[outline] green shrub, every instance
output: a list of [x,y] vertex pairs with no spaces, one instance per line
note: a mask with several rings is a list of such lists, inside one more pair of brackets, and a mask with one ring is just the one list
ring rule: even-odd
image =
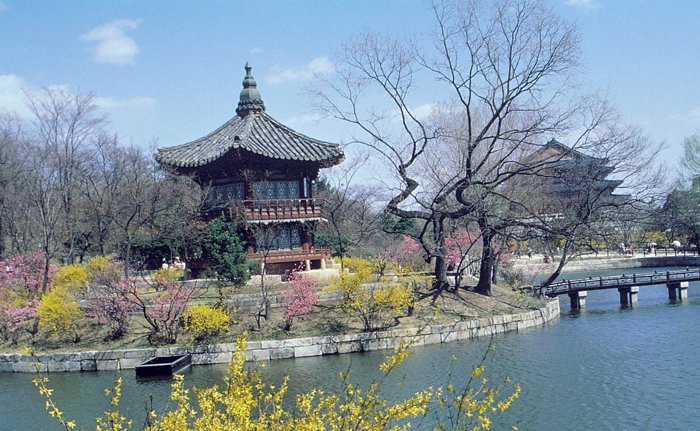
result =
[[222,213],[222,216],[210,222],[208,226],[207,238],[205,244],[205,249],[211,263],[211,267],[216,273],[218,279],[224,281],[230,282],[236,285],[242,285],[251,277],[246,263],[247,255],[245,248],[245,241],[242,241],[237,232],[237,228],[235,223],[227,224]]

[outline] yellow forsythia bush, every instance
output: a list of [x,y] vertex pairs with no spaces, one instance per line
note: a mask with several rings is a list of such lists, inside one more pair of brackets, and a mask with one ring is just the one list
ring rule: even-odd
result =
[[404,316],[407,308],[413,304],[414,293],[407,282],[391,282],[384,280],[373,283],[369,283],[375,267],[374,263],[368,260],[359,258],[343,258],[343,264],[350,272],[343,272],[337,277],[333,277],[331,283],[324,291],[335,293],[339,293],[341,297],[340,306],[347,312],[358,317],[362,321],[364,331],[372,331],[384,328],[393,322],[396,317]]
[[159,269],[153,272],[151,276],[152,281],[157,284],[169,282],[177,282],[184,274],[184,270],[172,268],[166,269]]
[[[424,417],[428,415],[437,422],[430,429],[480,431],[491,429],[492,417],[506,410],[519,395],[521,389],[516,383],[510,396],[500,396],[497,388],[486,387],[486,380],[478,381],[484,365],[476,366],[467,386],[457,390],[450,384],[446,389],[430,387],[403,399],[396,398],[395,391],[382,387],[387,378],[410,354],[407,343],[402,343],[380,366],[383,377],[365,389],[350,382],[350,373],[340,374],[343,390],[337,394],[329,394],[317,389],[297,395],[295,408],[283,408],[283,400],[288,388],[287,381],[277,388],[263,382],[258,369],[249,371],[245,364],[245,334],[237,339],[237,347],[221,388],[217,384],[207,388],[185,389],[182,375],[175,375],[168,406],[172,408],[163,412],[148,411],[144,429],[152,431],[226,431],[230,430],[251,431],[275,430],[282,431],[300,431],[401,430],[420,429]],[[97,430],[125,430],[133,424],[116,410],[121,392],[121,378],[112,390],[105,391],[110,398],[110,409],[98,421]],[[48,378],[37,373],[34,383],[46,400],[46,408],[67,430],[76,427],[75,421],[69,421],[53,402],[51,389],[47,387]],[[411,419],[417,419],[418,424],[411,424]]]
[[186,332],[190,333],[197,339],[202,339],[211,336],[216,336],[228,332],[231,326],[232,320],[228,311],[221,308],[217,308],[204,304],[200,304],[190,307],[184,316],[184,323]]
[[37,312],[39,320],[39,328],[48,328],[52,335],[56,335],[60,333],[67,333],[77,339],[77,333],[76,329],[78,320],[83,317],[83,313],[78,303],[72,300],[67,292],[62,287],[49,292],[42,296],[41,301],[41,305],[37,307]]
[[78,264],[72,264],[59,267],[54,277],[52,283],[53,286],[58,289],[63,289],[69,292],[74,292],[83,295],[87,290],[89,276],[86,265]]

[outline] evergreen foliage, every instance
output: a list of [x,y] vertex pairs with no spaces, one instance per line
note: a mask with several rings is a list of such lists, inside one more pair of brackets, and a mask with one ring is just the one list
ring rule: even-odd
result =
[[325,233],[318,233],[315,237],[315,242],[318,247],[322,247],[329,248],[332,255],[341,257],[344,256],[348,248],[356,245],[356,244],[349,235],[344,234],[336,235]]
[[214,270],[219,280],[230,282],[236,285],[242,285],[251,277],[246,263],[247,255],[245,248],[245,241],[242,241],[237,232],[237,227],[235,223],[227,224],[223,214],[219,217],[208,224],[207,237],[205,244],[205,250],[210,261],[212,270]]

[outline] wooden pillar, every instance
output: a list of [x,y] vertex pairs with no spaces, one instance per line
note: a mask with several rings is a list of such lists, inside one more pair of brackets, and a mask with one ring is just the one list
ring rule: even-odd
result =
[[308,233],[302,226],[300,234],[302,243],[302,248],[305,252],[309,250]]
[[255,236],[254,236],[252,231],[250,230],[246,230],[246,250],[249,256],[253,255],[255,251]]
[[301,177],[298,182],[299,184],[299,198],[304,198],[308,197],[306,194],[304,184],[305,186],[305,178]]

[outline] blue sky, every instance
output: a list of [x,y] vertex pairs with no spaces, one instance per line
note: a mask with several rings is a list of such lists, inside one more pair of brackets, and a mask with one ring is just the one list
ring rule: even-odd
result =
[[[144,144],[157,138],[160,146],[177,145],[204,136],[234,116],[246,64],[249,60],[269,114],[290,127],[315,138],[338,142],[349,139],[343,128],[310,115],[309,101],[301,87],[312,71],[321,72],[330,68],[330,59],[342,41],[364,29],[381,30],[395,35],[412,34],[424,35],[432,26],[426,2],[417,0],[331,1],[182,1],[102,0],[64,1],[0,0],[0,108],[27,115],[22,89],[31,93],[43,86],[62,86],[75,91],[92,92],[111,121],[110,126],[125,143]],[[619,108],[625,122],[640,125],[656,142],[665,141],[670,147],[663,154],[670,166],[677,164],[683,138],[700,131],[700,2],[695,0],[679,1],[547,0],[557,13],[580,24],[586,85],[607,91]],[[427,98],[419,103],[434,102]]]

